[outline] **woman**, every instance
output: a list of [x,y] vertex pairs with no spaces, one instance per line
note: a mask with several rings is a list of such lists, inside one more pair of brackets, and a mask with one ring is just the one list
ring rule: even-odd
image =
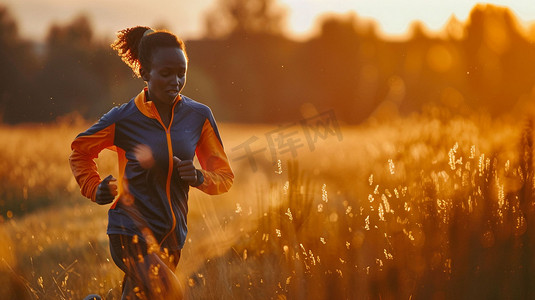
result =
[[[228,191],[232,184],[234,175],[229,165],[212,113],[208,107],[180,94],[185,84],[188,62],[184,43],[171,33],[138,26],[121,30],[112,46],[137,75],[146,82],[146,87],[127,103],[108,111],[98,122],[76,137],[71,146],[70,165],[83,195],[101,205],[112,203],[108,216],[108,230],[111,254],[115,264],[125,272],[123,284],[123,299],[145,298],[150,299],[166,298],[175,299],[180,292],[174,273],[187,233],[188,192],[191,185],[209,194],[219,194]],[[118,183],[111,175],[101,180],[94,160],[105,147],[118,152],[119,172]],[[202,169],[196,169],[192,162],[196,154]]]

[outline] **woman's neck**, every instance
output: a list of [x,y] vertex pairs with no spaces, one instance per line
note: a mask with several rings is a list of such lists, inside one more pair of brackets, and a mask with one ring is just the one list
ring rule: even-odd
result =
[[156,108],[160,117],[160,118],[166,127],[169,127],[169,125],[172,113],[172,110],[174,102],[173,102],[169,104],[151,100],[149,96],[149,93],[147,91],[146,96],[147,101],[152,101]]

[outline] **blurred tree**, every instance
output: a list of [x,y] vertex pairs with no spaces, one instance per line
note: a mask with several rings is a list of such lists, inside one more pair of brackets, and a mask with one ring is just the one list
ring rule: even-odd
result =
[[[212,94],[208,97],[217,97],[216,101],[224,104],[224,109],[219,115],[223,118],[248,122],[269,121],[274,122],[285,118],[289,114],[296,114],[288,104],[296,101],[296,98],[287,101],[292,94],[292,90],[286,89],[284,93],[275,95],[275,91],[286,87],[289,82],[293,82],[289,76],[297,42],[291,41],[283,35],[285,11],[276,5],[275,0],[220,0],[212,11],[207,14],[205,21],[206,40],[188,42],[191,70],[195,70],[192,75],[209,75],[212,80],[203,79],[202,83],[211,82],[212,86],[206,88]],[[190,77],[188,85],[194,89],[187,88],[187,92],[200,100],[209,102],[215,100],[203,98],[202,87],[192,86],[196,80]]]
[[530,92],[535,76],[535,47],[522,35],[516,20],[509,9],[501,7],[480,4],[474,8],[470,15],[466,30],[467,34],[466,38],[463,42],[464,51],[467,57],[467,79],[469,86],[468,95],[472,99],[473,107],[478,110],[484,110],[494,115],[501,114],[512,109],[521,95]]
[[90,105],[94,105],[97,99],[105,93],[106,87],[99,77],[101,71],[91,69],[95,61],[95,55],[97,48],[92,42],[93,35],[90,22],[86,16],[79,16],[69,24],[62,26],[55,24],[50,27],[46,41],[46,54],[43,67],[36,76],[36,92],[33,96],[35,105],[32,106],[33,118],[40,121],[48,121],[53,120],[58,116],[74,111],[78,111],[87,116]]
[[[422,111],[429,106],[442,106],[454,113],[485,110],[499,116],[514,109],[519,112],[533,98],[535,67],[534,28],[523,33],[514,16],[508,9],[489,5],[480,5],[474,8],[467,23],[463,24],[454,18],[450,19],[442,35],[431,37],[422,24],[414,24],[411,38],[401,41],[380,40],[374,23],[361,20],[355,14],[332,15],[321,20],[319,33],[306,41],[294,41],[283,35],[285,11],[272,0],[220,0],[215,9],[206,16],[207,39],[187,41],[190,63],[190,78],[185,93],[217,108],[220,120],[243,122],[294,122],[302,117],[301,107],[314,108],[318,111],[334,109],[341,122],[359,123],[371,116],[385,116],[404,115]],[[78,16],[66,25],[52,24],[42,51],[19,37],[16,23],[6,8],[0,5],[0,117],[4,122],[49,121],[76,110],[89,118],[98,117],[112,105],[127,101],[144,83],[130,76],[131,72],[109,47],[109,43],[95,40],[90,20],[85,16]]]
[[[82,15],[73,19],[69,24],[63,25],[54,24],[50,27],[46,41],[46,52],[42,69],[36,74],[35,92],[32,97],[35,105],[32,105],[32,118],[37,121],[50,121],[59,116],[75,111],[89,118],[97,117],[109,109],[112,104],[126,102],[135,91],[127,90],[124,86],[130,86],[128,79],[133,79],[129,68],[124,65],[111,49],[108,43],[95,41],[91,23],[87,16]],[[140,89],[141,81],[138,85],[132,85]]]
[[452,15],[446,24],[444,29],[447,35],[447,38],[450,39],[456,40],[460,40],[465,37],[466,34],[465,29],[464,23],[463,23],[454,15]]
[[23,120],[27,117],[24,113],[23,108],[19,104],[24,97],[24,92],[29,88],[31,77],[36,65],[36,58],[32,51],[32,45],[28,42],[23,40],[19,37],[17,24],[6,7],[0,4],[0,105],[0,121],[11,123]]
[[526,98],[533,88],[535,48],[520,32],[514,16],[507,9],[490,6],[478,6],[471,12],[471,23],[463,24],[454,18],[450,19],[442,35],[431,36],[421,23],[414,23],[408,40],[394,41],[380,39],[374,23],[361,20],[355,14],[326,16],[319,25],[319,34],[304,42],[291,41],[281,34],[281,13],[267,13],[277,11],[272,1],[256,0],[252,1],[220,0],[218,7],[206,17],[206,29],[209,39],[189,42],[191,69],[205,78],[195,87],[194,94],[202,95],[203,83],[209,82],[210,97],[224,104],[224,119],[251,122],[291,122],[299,118],[301,105],[313,106],[320,111],[333,108],[342,122],[359,123],[371,116],[391,117],[426,111],[435,106],[443,107],[456,114],[482,110],[498,114],[510,111],[520,97]]
[[332,15],[324,18],[319,25],[320,31],[319,35],[305,43],[300,56],[305,59],[303,66],[303,77],[306,81],[308,88],[307,98],[320,110],[335,109],[337,116],[346,122],[357,123],[366,119],[379,104],[381,98],[385,93],[387,77],[392,73],[390,61],[399,59],[394,53],[390,53],[384,42],[380,41],[377,37],[375,23],[360,20],[354,12],[344,15]]
[[213,38],[216,37],[224,37],[232,34],[241,35],[264,33],[270,34],[281,35],[284,29],[286,13],[283,9],[275,5],[275,0],[219,0],[215,8],[206,15],[205,24],[206,36]]
[[357,87],[362,63],[360,59],[361,42],[357,29],[357,17],[353,13],[345,17],[339,16],[331,16],[324,19],[320,25],[320,33],[316,38],[309,41],[304,54],[307,58],[304,73],[310,86],[316,87],[310,95],[312,103],[316,105],[323,101],[327,103],[321,109],[345,107],[341,112],[344,119],[363,119],[359,114],[363,112],[353,108],[361,103],[363,108],[367,105],[362,102],[367,101],[357,96]]
[[16,22],[4,6],[0,6],[0,122],[12,123],[53,121],[56,117],[76,111],[89,118],[96,118],[109,109],[111,105],[128,101],[135,90],[142,88],[143,82],[132,78],[130,70],[111,49],[108,42],[95,41],[91,23],[86,16],[78,16],[66,25],[53,24],[50,28],[44,45],[31,43],[19,37]]

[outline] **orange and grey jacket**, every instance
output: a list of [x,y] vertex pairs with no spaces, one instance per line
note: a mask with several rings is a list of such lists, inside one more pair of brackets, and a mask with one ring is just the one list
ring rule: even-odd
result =
[[[177,170],[173,166],[173,155],[182,160],[192,160],[196,154],[201,167],[197,188],[209,194],[219,194],[228,191],[232,184],[234,176],[228,162],[216,124],[210,109],[206,106],[182,95],[175,101],[169,128],[164,125],[153,102],[146,101],[146,87],[141,93],[127,103],[112,109],[86,131],[78,135],[72,143],[71,148],[70,165],[83,195],[95,201],[96,190],[101,180],[94,160],[103,149],[108,148],[118,152],[119,173],[118,194],[108,213],[108,234],[124,234],[147,239],[147,231],[162,245],[165,241],[174,250],[181,248],[184,244],[187,232],[188,192],[190,186],[179,178]],[[134,149],[141,144],[150,146],[155,163],[151,168],[146,169],[141,166],[135,155]]]

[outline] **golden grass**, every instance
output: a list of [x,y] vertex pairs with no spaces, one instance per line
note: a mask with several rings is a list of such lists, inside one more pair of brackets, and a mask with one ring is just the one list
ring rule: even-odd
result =
[[[267,136],[276,126],[221,124],[220,130],[236,176],[235,184],[229,193],[212,197],[193,190],[190,197],[189,235],[177,273],[191,299],[321,299],[413,299],[491,297],[530,297],[534,292],[530,286],[535,270],[529,251],[534,248],[533,208],[532,128],[523,121],[508,123],[481,118],[436,118],[412,117],[383,123],[341,128],[342,141],[331,135],[318,140],[312,152],[298,127],[292,127],[303,145],[294,153],[279,153],[280,164],[272,163],[269,148],[255,156],[258,169],[255,173],[246,159],[236,160],[242,153],[237,147],[252,137],[257,137],[253,149],[267,147]],[[1,167],[1,215],[0,278],[9,284],[0,287],[0,293],[36,299],[80,299],[91,293],[99,293],[109,299],[118,297],[121,274],[110,259],[105,232],[107,209],[81,198],[68,166],[69,144],[76,134],[88,127],[87,123],[75,119],[44,126],[0,127]],[[116,173],[113,153],[106,151],[99,160],[101,174]],[[33,207],[35,199],[41,199],[37,207]]]

